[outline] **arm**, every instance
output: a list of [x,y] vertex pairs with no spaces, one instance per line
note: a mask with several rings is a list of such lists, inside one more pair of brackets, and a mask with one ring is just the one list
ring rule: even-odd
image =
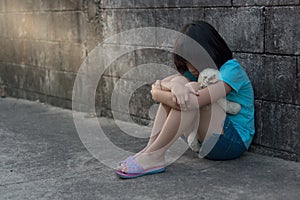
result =
[[[197,93],[197,99],[199,107],[200,107],[213,103],[217,102],[220,98],[225,97],[232,89],[228,84],[222,81],[219,81],[214,84],[212,84],[203,89],[199,90]],[[190,105],[193,107],[196,105]]]
[[174,84],[172,83],[179,83],[183,85],[186,84],[187,80],[185,77],[180,74],[174,74],[176,75],[172,75],[167,77],[162,80],[157,80],[154,84],[156,88],[161,90],[170,91]]
[[180,76],[182,75],[178,73],[178,74],[171,75],[166,77],[167,78],[162,79],[161,82],[166,82],[170,81],[174,78],[178,76]]
[[[180,75],[174,76],[168,81],[160,82],[162,81],[156,81],[156,83],[152,85],[152,88],[153,92],[152,96],[154,100],[165,104],[173,108],[177,109],[182,108],[181,110],[186,110],[187,103],[186,105],[186,103],[189,99],[189,94],[192,93],[197,93],[194,91],[198,91],[200,85],[196,82],[188,82],[188,79],[183,76],[179,74]],[[165,93],[157,94],[161,91],[167,91],[170,93]],[[157,89],[158,91],[154,90]]]
[[152,94],[152,98],[154,101],[162,103],[167,105],[168,106],[177,110],[180,110],[180,106],[177,104],[172,100],[173,96],[171,92],[172,91],[162,90],[158,89],[154,87],[152,87],[151,94]]
[[152,95],[153,100],[159,102],[163,103],[175,109],[180,110],[192,110],[198,108],[200,108],[204,106],[215,102],[222,97],[226,96],[226,94],[227,94],[232,90],[230,86],[225,83],[221,81],[218,81],[217,83],[209,85],[209,86],[205,88],[200,90],[197,92],[197,96],[194,94],[190,93],[189,96],[189,100],[187,103],[187,108],[181,109],[179,105],[172,100],[173,96],[171,92],[169,91],[163,91],[152,87],[151,93]]

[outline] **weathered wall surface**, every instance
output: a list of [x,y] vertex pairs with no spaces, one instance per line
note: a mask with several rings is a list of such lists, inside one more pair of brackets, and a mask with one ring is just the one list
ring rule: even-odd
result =
[[[234,52],[235,57],[242,63],[251,78],[255,90],[256,118],[256,135],[251,147],[252,151],[299,161],[300,157],[300,57],[299,0],[196,0],[190,1],[182,0],[170,1],[156,0],[152,1],[136,0],[73,0],[13,0],[0,0],[0,77],[8,83],[9,95],[33,100],[37,100],[64,107],[71,108],[72,88],[76,73],[82,61],[96,44],[113,35],[130,29],[144,27],[163,27],[178,30],[185,24],[193,20],[206,20],[215,26]],[[153,63],[172,65],[172,58],[170,52],[157,49],[145,45],[138,50],[132,51],[120,57],[110,65],[99,82],[96,99],[97,113],[104,115],[111,115],[111,109],[122,114],[123,110],[122,106],[129,107],[130,116],[138,122],[145,123],[151,118],[152,103],[148,84],[138,89],[132,94],[129,105],[122,105],[112,108],[110,98],[115,85],[128,70],[142,64]],[[126,84],[130,85],[138,81],[140,77],[131,77],[126,79]],[[114,49],[122,48],[117,41],[106,45]],[[161,44],[160,37],[156,35],[154,40]],[[134,46],[132,43],[126,46]]]
[[87,23],[88,19],[86,14],[87,4],[82,0],[0,0],[0,7],[0,76],[8,85],[8,91],[9,95],[33,100],[38,100],[59,106],[67,107],[71,108],[71,101],[73,84],[77,70],[88,52],[86,43],[88,30]]

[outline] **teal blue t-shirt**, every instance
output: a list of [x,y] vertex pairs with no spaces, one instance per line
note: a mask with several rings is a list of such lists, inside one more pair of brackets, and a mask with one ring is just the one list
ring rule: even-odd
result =
[[194,76],[191,72],[187,70],[187,71],[184,72],[183,76],[184,76],[188,79],[193,82],[197,82],[198,80],[198,78]]
[[246,148],[248,149],[252,140],[253,136],[255,132],[254,123],[254,94],[252,85],[248,76],[245,71],[235,59],[232,59],[227,61],[224,65],[221,66],[219,76],[219,80],[220,80],[228,84],[233,90],[227,94],[226,99],[240,104],[241,105],[241,109],[238,114],[234,115],[228,114],[227,115],[231,121],[244,142]]

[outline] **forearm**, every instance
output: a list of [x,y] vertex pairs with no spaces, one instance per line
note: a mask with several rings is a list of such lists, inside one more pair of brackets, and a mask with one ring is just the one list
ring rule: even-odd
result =
[[169,78],[165,80],[165,79],[161,81],[161,89],[164,90],[172,90],[172,86],[173,87],[176,85],[181,84],[179,85],[184,85],[188,83],[188,80],[183,76],[179,74],[175,75],[168,77]]
[[188,106],[183,108],[178,104],[173,101],[171,92],[170,91],[158,90],[152,90],[151,93],[152,93],[152,97],[154,101],[162,103],[167,105],[168,106],[177,110],[188,111],[192,110],[199,109],[197,96],[194,94],[189,94],[189,100],[187,103]]
[[232,90],[230,86],[229,86],[225,83],[221,81],[218,82],[214,84],[212,84],[207,87],[203,89],[199,90],[197,98],[198,102],[198,106],[200,107],[213,103],[217,101],[221,98],[225,96]]
[[181,76],[179,73],[177,74],[171,75],[161,80],[161,82],[168,82],[172,80],[174,78],[178,76]]
[[162,90],[153,90],[151,91],[152,95],[152,99],[157,102],[159,102],[165,104],[170,107],[175,109],[180,110],[180,109],[179,105],[174,102],[173,103],[172,96],[172,95],[170,91]]
[[[184,110],[191,110],[198,109],[204,106],[215,102],[222,97],[227,96],[225,95],[231,91],[231,89],[228,85],[223,82],[218,82],[218,83],[210,85],[207,87],[203,89],[199,90],[198,95],[193,94],[189,94],[189,99],[186,103],[187,105]],[[166,91],[155,89],[156,90],[152,90],[152,97],[154,101],[160,102],[165,104],[173,108],[178,110],[182,110],[179,105],[172,100],[172,94],[170,91]]]

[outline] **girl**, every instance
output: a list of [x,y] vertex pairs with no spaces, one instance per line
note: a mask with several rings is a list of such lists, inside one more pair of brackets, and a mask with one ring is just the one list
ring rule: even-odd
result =
[[[161,80],[156,81],[152,86],[151,92],[153,100],[160,103],[154,123],[150,139],[146,147],[141,151],[135,155],[129,157],[118,165],[115,173],[122,178],[133,178],[149,174],[159,173],[164,171],[166,166],[165,157],[166,150],[184,133],[186,137],[196,126],[198,139],[202,143],[201,154],[206,158],[216,160],[226,160],[240,157],[249,147],[254,134],[254,98],[253,89],[249,79],[246,73],[236,60],[232,58],[232,53],[225,42],[215,29],[208,23],[201,21],[196,21],[184,26],[181,32],[194,40],[202,46],[212,59],[219,72],[218,82],[198,91],[195,90],[195,85],[202,66],[199,62],[196,66],[178,54],[174,54],[174,62],[179,74],[174,75]],[[220,98],[225,96],[229,100],[241,104],[241,111],[235,115],[226,114],[224,110],[215,102]],[[183,40],[176,40],[175,49],[185,49]],[[211,104],[208,108],[204,106]]]

